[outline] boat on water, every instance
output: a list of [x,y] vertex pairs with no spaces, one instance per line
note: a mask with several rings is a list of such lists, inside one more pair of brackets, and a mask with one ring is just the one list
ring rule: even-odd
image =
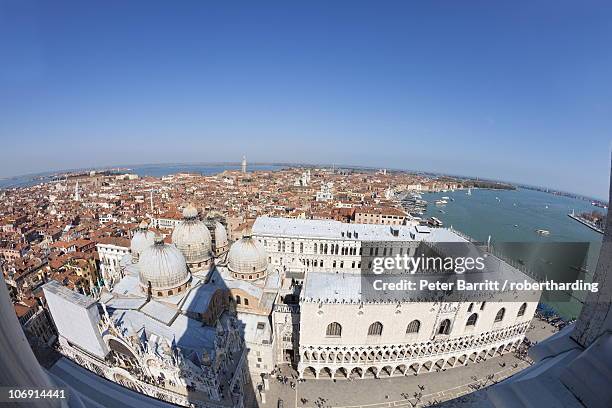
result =
[[466,195],[471,196],[472,195],[471,188],[468,188],[468,191],[467,191]]
[[455,201],[454,198],[453,199],[451,196],[450,201]]
[[447,196],[440,197],[444,200],[449,200],[451,199]]
[[550,235],[550,231],[543,229],[537,229],[536,231],[539,235],[546,236]]
[[441,209],[438,211],[443,214],[445,214],[445,211]]
[[518,224],[514,224],[514,227],[517,228],[518,226]]
[[444,205],[448,203],[448,201],[441,199],[443,200],[436,200],[435,203],[437,205]]
[[428,221],[429,224],[436,227],[440,227],[444,225],[443,224],[439,219],[435,217],[431,217]]

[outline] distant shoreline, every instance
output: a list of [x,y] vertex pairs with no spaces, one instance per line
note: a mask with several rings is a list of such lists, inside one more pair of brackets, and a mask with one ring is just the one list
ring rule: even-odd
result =
[[[74,173],[115,171],[120,172],[133,172],[135,168],[159,168],[181,166],[187,167],[208,166],[212,167],[219,166],[226,166],[239,167],[241,162],[206,162],[184,163],[178,162],[174,163],[149,163],[125,165],[103,166],[98,167],[55,170],[45,172],[24,174],[10,177],[0,177],[0,183],[9,182],[5,185],[0,185],[0,190],[5,189],[27,187],[28,184],[38,180],[42,182],[48,182],[55,178]],[[543,192],[554,195],[559,195],[602,204],[608,206],[608,201],[575,193],[552,189],[545,187],[485,178],[407,169],[387,168],[387,171],[438,177],[444,177],[481,183],[494,183],[500,185],[513,186],[510,188],[521,188]],[[290,167],[319,168],[327,168],[334,167],[338,169],[369,171],[377,171],[382,167],[340,164],[326,164],[274,162],[252,162],[247,166],[267,166]]]

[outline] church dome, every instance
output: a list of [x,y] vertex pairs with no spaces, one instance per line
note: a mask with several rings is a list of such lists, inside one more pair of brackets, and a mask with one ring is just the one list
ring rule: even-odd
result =
[[190,274],[187,268],[185,260],[182,254],[176,247],[166,244],[161,236],[156,236],[154,245],[144,250],[141,254],[138,264],[140,286],[146,291],[150,282],[153,296],[166,295],[172,295],[172,289],[182,287],[177,292],[181,291],[183,286],[190,281]]
[[209,231],[205,224],[198,219],[198,213],[196,208],[189,204],[183,211],[183,221],[176,226],[172,233],[172,240],[174,244],[181,252],[190,266],[198,266],[209,261],[212,257],[211,244],[211,236]]
[[152,231],[148,231],[148,226],[147,222],[143,220],[139,225],[132,238],[130,243],[130,247],[132,254],[133,259],[136,263],[138,260],[140,255],[144,250],[153,245],[154,241],[154,235]]
[[225,228],[220,222],[216,221],[215,224],[215,228],[214,232],[215,236],[215,241],[217,248],[219,248],[224,247],[228,245],[228,240],[227,233]]
[[251,237],[245,237],[231,245],[228,256],[228,267],[235,277],[250,280],[254,280],[265,276],[268,264],[266,252],[262,245]]

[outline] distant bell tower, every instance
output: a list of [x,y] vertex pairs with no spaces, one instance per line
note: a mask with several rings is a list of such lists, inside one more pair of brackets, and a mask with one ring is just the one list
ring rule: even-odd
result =
[[243,174],[246,174],[247,170],[247,165],[246,156],[243,156],[242,162],[241,165],[241,170]]
[[74,200],[76,201],[80,201],[80,197],[79,188],[78,179],[76,182],[74,196]]

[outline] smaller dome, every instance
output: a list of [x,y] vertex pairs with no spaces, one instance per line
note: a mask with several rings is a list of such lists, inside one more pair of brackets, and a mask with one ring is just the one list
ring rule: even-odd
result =
[[161,236],[155,236],[155,244],[143,251],[138,262],[140,286],[147,291],[149,282],[151,283],[151,287],[154,295],[158,291],[162,291],[172,289],[183,285],[190,280],[190,274],[187,268],[185,259],[182,254],[175,246],[166,244]]
[[215,236],[215,242],[217,247],[223,247],[228,245],[228,240],[227,233],[225,228],[220,222],[216,221],[215,224],[215,228],[214,232]]
[[130,247],[132,255],[134,261],[138,261],[140,255],[144,250],[153,245],[154,241],[154,235],[152,231],[148,231],[148,223],[143,220],[139,225],[134,234],[132,238],[130,243]]
[[231,245],[228,256],[228,269],[235,274],[239,274],[242,279],[256,279],[265,276],[268,264],[266,252],[262,245],[251,237],[245,237]]
[[191,203],[184,208],[182,213],[184,219],[194,219],[198,217],[198,211]]

